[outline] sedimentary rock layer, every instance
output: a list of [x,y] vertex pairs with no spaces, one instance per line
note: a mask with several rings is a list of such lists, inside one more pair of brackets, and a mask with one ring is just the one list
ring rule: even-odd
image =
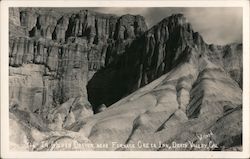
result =
[[[47,150],[161,150],[167,151],[180,150],[242,150],[242,44],[230,44],[223,46],[206,43],[200,34],[194,31],[184,15],[178,14],[167,17],[148,30],[143,17],[138,15],[124,15],[120,17],[114,15],[97,13],[87,10],[75,10],[71,12],[66,12],[67,8],[58,9],[46,8],[10,8],[9,57],[10,139],[11,149],[16,150],[42,151]],[[104,148],[81,145],[100,144],[109,144]],[[151,143],[159,146],[143,146],[137,143]],[[70,144],[74,147],[56,147],[59,145]],[[198,138],[203,134],[209,134],[209,138]],[[199,144],[207,145],[199,149]],[[118,143],[114,147],[112,142]],[[182,142],[182,146],[175,145]]]

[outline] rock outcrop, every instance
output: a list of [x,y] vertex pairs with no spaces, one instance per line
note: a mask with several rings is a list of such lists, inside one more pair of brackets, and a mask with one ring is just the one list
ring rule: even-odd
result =
[[131,41],[142,34],[147,28],[143,17],[140,16],[126,15],[119,17],[112,15],[101,14],[86,10],[82,10],[76,13],[59,15],[50,10],[33,8],[10,8],[10,43],[9,47],[10,83],[10,107],[14,106],[19,110],[27,111],[29,113],[34,113],[39,115],[51,129],[56,117],[60,116],[63,121],[67,123],[68,115],[78,116],[78,119],[87,117],[92,114],[92,108],[88,101],[88,97],[86,87],[88,81],[93,75],[98,70],[105,66],[105,62],[116,56],[113,48],[117,46],[124,47],[128,45],[128,41]]
[[125,52],[106,68],[98,71],[90,81],[87,86],[88,90],[89,100],[94,108],[104,103],[108,106],[141,87],[146,85],[172,69],[188,58],[190,50],[195,48],[197,53],[194,58],[201,58],[206,56],[210,61],[222,67],[242,87],[242,44],[235,44],[223,46],[209,45],[205,43],[199,33],[193,31],[191,24],[187,22],[186,18],[182,14],[178,14],[166,18],[156,25],[147,31],[141,36],[132,42],[128,48],[124,49]]
[[[47,9],[35,8],[10,8],[9,59],[9,82],[10,122],[11,128],[18,131],[11,133],[11,148],[17,150],[39,151],[50,150],[171,150],[241,150],[242,144],[242,44],[231,44],[223,46],[208,44],[204,41],[201,35],[193,30],[191,25],[182,14],[176,14],[166,18],[148,30],[144,18],[139,15],[124,15],[120,17],[113,15],[97,13],[87,10],[83,10],[67,13]],[[74,145],[88,145],[101,143],[110,145],[106,147],[59,147],[67,143]],[[155,147],[139,147],[138,142],[159,144]],[[199,134],[210,134],[210,138],[199,140]],[[187,144],[186,148],[173,146],[174,142]],[[200,148],[189,143],[209,145],[209,146]],[[117,146],[112,146],[115,141]],[[131,147],[125,145],[136,145]]]

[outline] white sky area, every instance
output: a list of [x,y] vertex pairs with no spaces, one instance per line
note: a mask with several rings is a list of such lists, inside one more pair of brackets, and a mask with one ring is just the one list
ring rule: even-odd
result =
[[164,8],[160,7],[160,8],[153,7],[149,8],[122,8],[118,7],[114,8],[106,8],[87,8],[90,10],[97,11],[97,12],[121,15],[127,14],[142,15],[145,19],[149,28],[161,21],[164,18],[177,13],[183,13],[189,22],[191,23],[194,30],[195,31],[200,33],[205,41],[209,44],[213,43],[222,45],[236,42],[241,44],[242,40],[242,8],[236,8],[216,7],[210,8],[206,7],[192,8],[176,8],[172,7]]

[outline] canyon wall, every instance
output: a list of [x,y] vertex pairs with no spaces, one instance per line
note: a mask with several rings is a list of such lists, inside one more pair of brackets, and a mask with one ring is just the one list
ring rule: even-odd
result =
[[[26,111],[42,118],[48,124],[53,123],[56,117],[62,118],[63,122],[67,122],[67,116],[72,112],[81,119],[93,114],[92,107],[88,101],[88,96],[86,88],[87,83],[92,77],[94,73],[104,67],[120,54],[122,54],[124,48],[130,44],[132,40],[141,35],[147,28],[143,17],[140,16],[126,15],[119,17],[112,15],[106,15],[84,10],[75,13],[58,15],[51,11],[28,8],[10,8],[9,58],[10,76],[9,84],[10,92],[10,106],[11,110],[19,110]],[[117,48],[122,51],[117,51]]]
[[182,14],[178,14],[166,18],[156,25],[147,31],[140,37],[134,40],[128,48],[124,49],[126,52],[119,57],[114,62],[104,69],[98,71],[88,84],[87,89],[88,87],[89,100],[92,104],[94,108],[102,104],[110,105],[141,87],[146,85],[185,61],[190,55],[187,53],[192,49],[196,49],[197,54],[195,58],[207,57],[211,62],[224,68],[229,75],[242,87],[242,44],[232,44],[224,46],[210,45],[206,44],[198,32],[194,32],[191,25]]
[[[119,17],[114,15],[97,13],[87,10],[75,10],[71,12],[66,12],[67,8],[56,9],[50,8],[10,8],[9,31],[9,83],[10,137],[11,148],[32,151],[61,150],[148,150],[152,151],[193,150],[211,151],[218,150],[242,150],[242,78],[243,74],[242,55],[242,44],[230,44],[223,46],[212,44],[207,44],[199,33],[194,31],[192,26],[183,14],[175,14],[165,18],[148,30],[144,18],[139,15],[123,15]],[[212,141],[217,147],[190,147],[186,148],[170,147],[128,148],[124,146],[101,148],[81,148],[53,147],[52,144],[79,143],[101,143],[110,144],[116,142],[122,145],[139,143],[138,141],[146,143],[160,143],[171,146],[172,142],[202,144],[208,145]],[[209,139],[201,140],[197,139],[197,134],[207,134],[211,132],[214,134]],[[42,147],[45,143],[48,147]]]

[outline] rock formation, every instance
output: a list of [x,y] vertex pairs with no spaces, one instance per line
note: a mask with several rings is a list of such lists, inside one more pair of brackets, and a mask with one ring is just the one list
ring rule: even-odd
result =
[[108,53],[110,58],[115,56],[112,49],[108,50],[116,45],[126,46],[128,40],[132,40],[137,36],[147,29],[143,17],[139,16],[126,15],[119,18],[115,16],[98,14],[87,10],[83,10],[77,13],[70,15],[63,15],[55,17],[47,12],[39,10],[27,8],[10,8],[10,24],[16,27],[22,27],[22,33],[16,34],[13,32],[18,32],[15,28],[11,28],[10,33],[9,59],[10,71],[10,107],[17,104],[20,109],[25,109],[29,112],[38,114],[42,114],[42,118],[51,122],[55,114],[60,113],[65,121],[71,109],[74,110],[74,114],[80,114],[83,109],[86,117],[91,114],[92,110],[87,98],[86,84],[96,71],[105,66],[106,57]]
[[[20,137],[14,132],[11,133],[11,148],[21,150],[125,150],[241,150],[242,140],[242,44],[231,44],[223,46],[208,44],[204,41],[201,35],[193,30],[191,25],[182,14],[177,14],[167,17],[148,30],[143,17],[138,15],[124,15],[120,17],[113,15],[98,13],[86,10],[80,10],[73,13],[66,13],[53,10],[34,8],[10,8],[9,57],[9,81],[10,121],[11,129],[17,129]],[[120,146],[110,146],[103,149],[95,147],[58,147],[54,146],[66,143],[84,144],[103,143],[111,145],[116,141]],[[139,141],[145,143],[162,143],[157,147],[138,147]],[[203,143],[209,145],[212,141],[216,146],[198,148],[189,145]],[[211,138],[202,140],[197,140],[197,134],[207,134],[212,133]],[[188,147],[174,147],[172,142],[187,143]],[[124,146],[123,145],[130,145],[138,145],[133,148]],[[165,145],[172,145],[171,149]],[[27,147],[22,147],[25,143]]]
[[191,49],[196,49],[196,58],[200,58],[207,57],[212,62],[224,68],[225,70],[242,87],[242,44],[234,44],[223,46],[209,45],[205,43],[199,33],[193,31],[191,24],[188,23],[185,17],[181,14],[177,14],[169,17],[163,20],[137,39],[133,41],[130,47],[126,49],[124,54],[103,70],[98,71],[88,84],[88,90],[89,100],[94,108],[104,103],[108,106],[141,87],[146,85],[172,69],[184,61],[188,59],[189,53]]

